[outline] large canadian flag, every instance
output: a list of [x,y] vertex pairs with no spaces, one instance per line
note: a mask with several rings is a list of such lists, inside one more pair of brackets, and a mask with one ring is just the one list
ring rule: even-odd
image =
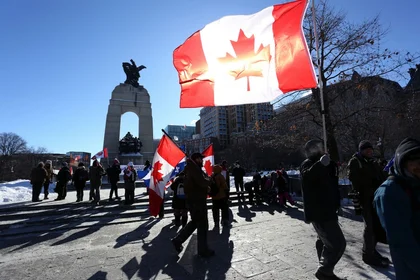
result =
[[203,170],[208,174],[206,175],[211,176],[213,171],[214,161],[214,155],[213,148],[213,144],[210,144],[202,153],[203,157],[204,155],[203,162]]
[[272,6],[252,15],[241,15],[224,17],[207,25],[201,30],[195,33],[173,52],[173,59],[174,65],[178,72],[181,89],[180,108],[187,108],[257,103],[268,102],[280,95],[292,91],[316,87],[317,81],[302,28],[302,22],[307,6],[307,0],[299,0],[293,2]]
[[157,149],[155,153],[150,173],[149,192],[149,211],[152,216],[157,216],[159,212],[164,199],[165,187],[175,167],[185,156],[185,155],[174,142],[165,135],[164,135],[160,141]]

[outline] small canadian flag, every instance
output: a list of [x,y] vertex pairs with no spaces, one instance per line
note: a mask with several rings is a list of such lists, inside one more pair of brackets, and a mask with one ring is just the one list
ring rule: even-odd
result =
[[204,155],[203,162],[203,171],[205,171],[209,177],[210,176],[211,176],[213,171],[214,161],[214,157],[213,144],[210,144],[202,153],[203,157]]
[[108,150],[109,149],[105,148],[101,151],[100,151],[94,155],[91,159],[93,160],[103,158],[108,158]]

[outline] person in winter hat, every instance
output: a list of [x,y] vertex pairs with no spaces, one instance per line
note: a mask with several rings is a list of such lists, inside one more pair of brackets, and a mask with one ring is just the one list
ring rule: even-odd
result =
[[120,201],[120,197],[118,195],[118,186],[117,184],[120,178],[121,169],[119,160],[115,158],[112,166],[108,168],[107,169],[106,171],[109,183],[111,184],[110,194],[109,195],[109,201],[113,201],[112,200],[113,193],[115,193],[115,198]]
[[47,177],[43,185],[44,189],[44,199],[50,199],[48,198],[49,192],[49,185],[52,183],[53,171],[52,161],[51,160],[47,160],[44,166],[47,172]]
[[348,176],[354,190],[358,194],[364,222],[363,245],[362,260],[367,264],[380,267],[386,267],[390,264],[388,259],[380,255],[376,249],[377,241],[386,242],[385,234],[379,222],[379,219],[373,206],[374,194],[376,190],[385,180],[385,174],[382,167],[380,165],[374,158],[374,151],[373,146],[368,140],[364,140],[359,143],[358,152],[353,155],[349,162],[348,167],[349,172]]
[[375,191],[374,202],[375,208],[382,226],[386,231],[389,246],[397,280],[414,279],[420,279],[420,172],[420,141],[410,138],[406,138],[398,146],[395,153],[393,169],[391,167],[391,176]]
[[124,171],[124,180],[125,186],[124,184],[125,190],[125,200],[124,204],[126,205],[130,205],[134,203],[135,187],[135,182],[137,178],[137,171],[135,170],[133,162],[128,162],[127,167]]
[[302,179],[302,190],[305,222],[312,224],[318,236],[316,243],[316,248],[319,261],[319,267],[315,274],[318,279],[333,279],[335,280],[342,279],[334,274],[334,268],[344,253],[346,246],[346,241],[339,224],[337,212],[340,207],[340,198],[338,186],[338,181],[337,166],[324,151],[324,147],[322,141],[318,140],[310,140],[305,145],[305,152],[307,159],[301,164],[300,171]]

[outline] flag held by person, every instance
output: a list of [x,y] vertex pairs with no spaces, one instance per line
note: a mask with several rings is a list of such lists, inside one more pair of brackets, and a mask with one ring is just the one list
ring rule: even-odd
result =
[[180,108],[191,108],[207,106],[219,106],[268,102],[285,93],[297,90],[317,87],[317,82],[315,73],[302,28],[302,22],[308,4],[306,0],[299,0],[292,2],[272,6],[251,15],[226,16],[205,26],[202,30],[198,31],[191,36],[173,52],[173,62],[178,74],[181,87]]
[[[185,155],[173,141],[168,137],[168,136],[164,135],[160,141],[157,149],[155,153],[150,173],[149,190],[149,211],[152,216],[156,216],[159,214],[160,208],[163,202],[165,190],[165,187],[175,167],[185,156]],[[149,180],[148,175],[142,180]]]
[[108,150],[109,149],[105,148],[103,150],[95,154],[91,159],[93,160],[103,158],[108,158]]

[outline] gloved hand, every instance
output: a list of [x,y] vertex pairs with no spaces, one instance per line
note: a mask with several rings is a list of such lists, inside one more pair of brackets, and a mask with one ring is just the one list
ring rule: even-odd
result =
[[330,163],[330,158],[328,154],[326,154],[322,156],[320,160],[321,164],[325,166],[328,166]]

